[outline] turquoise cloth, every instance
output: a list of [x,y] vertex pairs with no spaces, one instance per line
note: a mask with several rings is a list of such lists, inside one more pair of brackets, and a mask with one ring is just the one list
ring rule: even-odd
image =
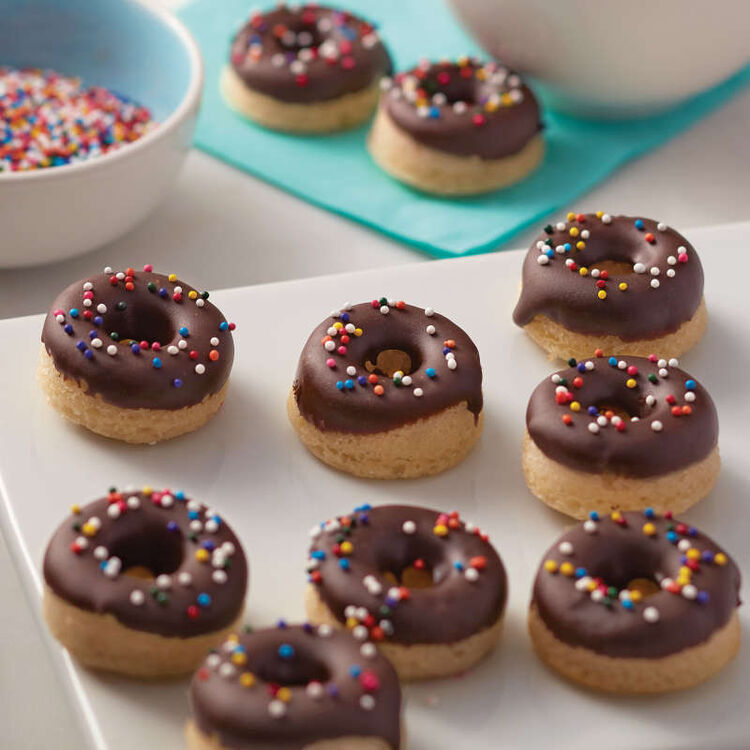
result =
[[[490,251],[525,227],[557,209],[568,210],[574,199],[602,180],[623,163],[667,141],[728,100],[750,82],[750,66],[722,84],[664,114],[634,121],[605,123],[582,121],[545,110],[547,153],[542,166],[531,177],[516,186],[484,196],[449,200],[426,196],[401,185],[376,167],[365,148],[366,127],[342,134],[323,136],[291,136],[268,131],[249,123],[230,111],[221,99],[218,83],[221,70],[227,59],[231,36],[246,18],[251,7],[262,4],[263,0],[197,0],[179,13],[200,44],[206,67],[206,88],[196,134],[196,146],[303,199],[371,227],[434,256],[447,257]],[[420,57],[441,58],[482,53],[457,24],[441,0],[341,0],[345,7],[376,22],[399,70],[412,66]],[[616,213],[617,206],[600,207]]]

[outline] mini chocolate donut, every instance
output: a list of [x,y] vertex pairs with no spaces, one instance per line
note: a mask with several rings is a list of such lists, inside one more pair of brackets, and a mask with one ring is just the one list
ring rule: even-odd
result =
[[244,552],[235,534],[218,513],[189,498],[182,491],[155,491],[147,486],[139,491],[110,491],[108,495],[81,508],[73,505],[72,516],[60,525],[47,546],[43,566],[45,583],[44,616],[53,635],[80,661],[87,666],[137,677],[159,677],[189,673],[197,667],[207,650],[239,624],[249,575]]
[[444,676],[464,671],[480,661],[494,646],[500,637],[507,592],[506,574],[502,561],[484,533],[460,518],[457,512],[447,514],[431,509],[406,505],[362,506],[346,516],[335,517],[313,529],[308,565],[307,614],[312,622],[350,628],[356,637],[373,639],[393,664],[401,679],[420,679]]
[[393,668],[372,643],[323,625],[316,628],[310,625],[290,626],[282,621],[276,627],[230,636],[221,647],[210,654],[191,682],[189,696],[193,718],[187,722],[188,750],[222,750],[226,748],[270,747],[287,750],[396,750],[401,747],[400,711],[401,693],[397,676]]
[[608,518],[592,513],[590,519],[564,533],[546,554],[535,579],[529,615],[529,631],[539,657],[567,678],[596,689],[620,693],[655,693],[690,687],[712,676],[736,655],[740,641],[740,624],[735,610],[739,604],[740,574],[735,564],[717,544],[696,529],[674,519],[669,511],[661,517],[648,508],[644,513],[614,511]]
[[460,462],[477,442],[482,430],[482,374],[478,351],[466,332],[430,308],[423,309],[383,298],[336,310],[313,331],[303,349],[288,403],[289,418],[303,443],[317,458],[336,468],[358,476],[377,478],[406,478],[437,473]]
[[527,409],[522,462],[527,485],[536,496],[555,509],[579,519],[585,517],[587,508],[606,513],[612,509],[641,510],[650,505],[661,512],[671,507],[684,511],[709,493],[719,473],[718,420],[715,405],[703,386],[679,368],[677,359],[602,357],[600,349],[594,358],[579,362],[571,359],[569,367],[542,381],[532,393]]
[[52,406],[66,418],[101,435],[133,443],[152,443],[198,429],[216,413],[225,399],[234,353],[232,334],[234,327],[208,299],[208,292],[199,292],[172,275],[157,274],[147,264],[141,273],[129,268],[115,274],[111,268],[70,285],[56,298],[44,322],[38,379]]
[[683,236],[663,223],[644,218],[598,214],[567,214],[567,220],[546,226],[527,254],[523,267],[521,296],[513,314],[514,322],[525,329],[532,339],[552,355],[564,359],[585,357],[597,347],[607,353],[646,356],[649,352],[658,351],[669,357],[679,356],[696,344],[705,331],[707,320],[703,291],[703,271],[697,252]]
[[223,71],[221,83],[223,94],[228,103],[242,114],[269,128],[295,132],[327,132],[357,126],[369,118],[377,101],[380,79],[391,72],[390,56],[373,25],[351,13],[316,4],[292,5],[283,4],[265,13],[255,11],[233,39],[229,64]]
[[475,59],[466,57],[455,62],[421,63],[414,69],[383,80],[378,112],[369,140],[369,147],[375,161],[389,174],[407,184],[428,192],[449,195],[480,193],[506,186],[522,179],[541,163],[544,150],[538,105],[533,94],[518,75],[496,62],[483,63]]

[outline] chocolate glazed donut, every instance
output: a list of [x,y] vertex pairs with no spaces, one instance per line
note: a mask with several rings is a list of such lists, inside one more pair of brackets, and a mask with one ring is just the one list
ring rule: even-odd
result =
[[[329,520],[313,530],[308,566],[308,615],[313,622],[326,621],[350,628],[358,636],[366,636],[379,643],[403,678],[418,678],[461,671],[480,659],[496,642],[507,597],[507,582],[504,564],[484,533],[454,513],[446,514],[431,509],[405,505],[367,506],[357,507],[352,514]],[[495,635],[476,652],[468,643],[487,633]],[[455,649],[468,657],[460,666],[453,663],[449,650]],[[426,656],[426,663],[416,663],[413,654]]]
[[621,692],[652,692],[687,687],[708,677],[735,655],[739,642],[739,626],[735,612],[739,602],[740,574],[734,562],[716,543],[693,527],[674,519],[669,512],[662,517],[649,510],[642,513],[618,511],[605,518],[593,512],[588,520],[563,534],[545,555],[534,583],[530,619],[532,636],[540,656],[566,676],[596,688]]
[[311,103],[329,100],[366,89],[391,70],[390,58],[373,25],[350,13],[314,4],[306,4],[296,8],[283,6],[263,14],[256,12],[234,38],[231,49],[231,67],[247,87],[275,99],[290,103]]
[[314,746],[317,741],[328,741],[327,747],[340,747],[344,750],[356,739],[381,739],[383,750],[401,748],[400,714],[401,694],[397,677],[392,667],[371,642],[357,640],[350,635],[326,626],[288,626],[282,622],[279,626],[230,637],[221,648],[211,654],[192,680],[189,694],[193,717],[187,728],[189,749],[265,747],[293,750]]
[[395,124],[418,142],[433,149],[461,156],[477,156],[483,159],[498,159],[517,153],[541,130],[539,107],[533,94],[517,74],[494,62],[483,64],[476,60],[466,58],[458,62],[424,63],[410,71],[397,74],[392,81],[384,82],[383,105]]
[[705,308],[703,302],[703,270],[696,250],[683,236],[663,223],[644,218],[598,214],[568,214],[567,221],[547,226],[528,252],[523,265],[521,294],[512,319],[551,353],[561,357],[582,356],[600,346],[608,353],[645,355],[650,351],[659,351],[668,356],[677,356],[692,346],[705,330]]

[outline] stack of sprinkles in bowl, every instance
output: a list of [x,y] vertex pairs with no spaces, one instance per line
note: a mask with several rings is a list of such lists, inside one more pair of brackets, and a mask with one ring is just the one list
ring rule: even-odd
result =
[[99,86],[83,87],[80,79],[63,76],[53,71],[37,69],[15,69],[0,66],[0,173],[32,170],[63,165],[95,158],[137,140],[157,126],[149,110],[121,95]]

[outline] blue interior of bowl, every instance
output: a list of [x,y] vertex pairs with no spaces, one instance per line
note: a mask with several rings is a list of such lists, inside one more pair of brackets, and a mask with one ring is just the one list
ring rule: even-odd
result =
[[191,76],[190,58],[186,46],[170,25],[134,0],[2,0],[0,27],[0,66],[51,68],[62,74],[81,77],[85,85],[101,85],[148,107],[157,121],[163,121],[178,105],[187,92]]

